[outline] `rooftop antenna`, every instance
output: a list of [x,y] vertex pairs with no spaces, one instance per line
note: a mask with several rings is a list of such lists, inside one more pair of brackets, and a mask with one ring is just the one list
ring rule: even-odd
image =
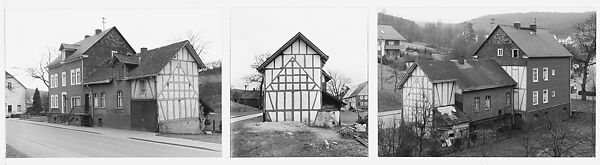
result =
[[105,28],[106,20],[105,22],[106,18],[104,17],[102,17],[102,27],[104,31],[105,29]]

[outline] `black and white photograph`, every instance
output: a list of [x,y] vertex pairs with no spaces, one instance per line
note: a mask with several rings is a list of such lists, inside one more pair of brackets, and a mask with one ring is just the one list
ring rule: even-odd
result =
[[231,107],[230,111],[231,137],[231,157],[368,157],[368,140],[367,125],[368,117],[367,56],[367,10],[362,8],[234,8],[231,11],[231,86],[230,93]]
[[378,156],[383,157],[595,157],[596,109],[595,91],[596,49],[596,13],[593,8],[453,8],[380,8],[377,13],[378,97]]
[[138,157],[220,157],[222,133],[221,110],[221,56],[222,10],[218,8],[168,10],[156,9],[95,9],[83,10],[75,9],[53,10],[17,9],[5,11],[5,70],[6,157],[11,158]]

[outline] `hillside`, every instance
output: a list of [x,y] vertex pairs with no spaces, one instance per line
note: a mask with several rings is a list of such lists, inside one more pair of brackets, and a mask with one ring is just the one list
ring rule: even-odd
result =
[[566,36],[572,33],[572,27],[577,23],[581,22],[589,17],[594,12],[574,13],[546,12],[530,12],[528,13],[519,13],[497,14],[483,16],[472,19],[464,22],[469,22],[473,23],[474,30],[482,30],[486,32],[486,33],[490,33],[493,27],[490,23],[490,19],[494,18],[496,24],[512,25],[516,21],[520,21],[523,26],[528,26],[534,22],[534,17],[537,21],[538,28],[544,28],[555,34],[560,37]]
[[[393,69],[385,65],[378,64],[378,82],[379,80],[378,87],[378,112],[382,112],[399,109],[401,106],[401,100],[400,102],[401,95],[400,91],[394,91],[394,86],[395,82],[393,72],[392,74]],[[400,75],[401,75],[405,72],[401,72]]]

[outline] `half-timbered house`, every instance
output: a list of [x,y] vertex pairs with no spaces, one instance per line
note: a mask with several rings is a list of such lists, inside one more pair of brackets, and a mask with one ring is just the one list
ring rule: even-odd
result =
[[347,105],[348,109],[358,110],[360,111],[364,111],[368,110],[368,81],[359,84],[350,88],[347,92],[343,98],[343,100]]
[[326,84],[331,78],[322,68],[330,57],[325,54],[301,33],[298,33],[288,41],[273,54],[266,59],[257,69],[263,76],[263,95],[265,115],[268,121],[296,121],[304,123],[308,125],[320,125],[331,122],[335,123],[339,123],[339,111],[343,103],[338,99],[326,92]]
[[554,35],[547,30],[539,28],[534,24],[524,28],[519,21],[511,25],[500,25],[496,26],[489,36],[476,51],[473,58],[480,59],[494,59],[518,84],[512,93],[513,99],[513,103],[517,118],[526,121],[531,120],[535,120],[543,115],[551,114],[556,117],[564,119],[570,115],[570,60],[572,55],[553,37]]
[[477,125],[493,123],[503,123],[495,121],[501,121],[512,113],[511,98],[510,94],[513,88],[516,84],[510,77],[495,61],[491,60],[442,61],[437,61],[428,60],[424,61],[416,61],[407,71],[400,81],[399,86],[402,92],[402,119],[406,122],[414,121],[415,115],[429,109],[436,112],[428,114],[439,114],[447,120],[442,120],[447,125],[443,125],[447,130],[447,137],[452,138],[459,136],[467,130],[469,126],[476,128]]
[[112,58],[106,61],[87,78],[82,82],[88,88],[84,91],[91,96],[91,105],[93,109],[94,125],[118,128],[175,133],[200,133],[200,121],[202,113],[199,95],[199,73],[205,66],[190,43],[186,40],[151,50],[144,48],[136,55],[118,54],[113,54]]

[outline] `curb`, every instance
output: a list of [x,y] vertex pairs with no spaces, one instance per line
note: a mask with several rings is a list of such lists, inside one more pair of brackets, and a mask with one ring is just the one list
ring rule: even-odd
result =
[[136,140],[141,141],[157,143],[161,144],[172,145],[176,146],[192,148],[197,149],[206,150],[216,152],[220,152],[222,151],[203,147],[194,146],[190,145],[179,144],[167,142],[158,141],[145,139],[140,138],[128,137],[128,139]]

